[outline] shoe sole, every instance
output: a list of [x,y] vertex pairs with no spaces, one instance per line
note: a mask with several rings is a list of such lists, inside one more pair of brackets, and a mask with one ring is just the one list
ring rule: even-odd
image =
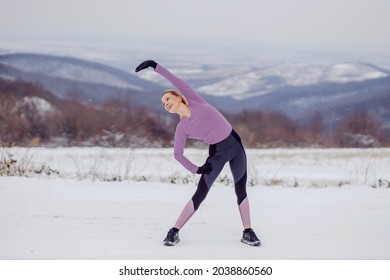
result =
[[255,247],[260,246],[261,246],[261,242],[259,241],[251,242],[244,240],[246,239],[241,239],[241,242],[248,245],[253,246],[257,246]]
[[173,246],[177,244],[178,242],[179,244],[180,239],[177,239],[173,242],[168,241],[164,242],[164,246]]

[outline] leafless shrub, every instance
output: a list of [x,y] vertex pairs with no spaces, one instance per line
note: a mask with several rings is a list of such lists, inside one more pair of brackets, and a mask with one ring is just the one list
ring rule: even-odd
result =
[[36,175],[58,175],[61,173],[57,170],[55,170],[44,164],[38,165],[33,164],[33,155],[29,151],[29,149],[26,150],[21,157],[17,158],[11,153],[11,149],[3,147],[0,152],[0,176],[27,176],[25,177]]
[[380,188],[378,187],[390,188],[390,180],[384,179],[378,179],[378,181],[373,183],[371,186],[373,188]]

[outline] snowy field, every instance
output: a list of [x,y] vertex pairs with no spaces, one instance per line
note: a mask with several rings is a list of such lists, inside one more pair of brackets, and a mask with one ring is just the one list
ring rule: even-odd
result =
[[[242,228],[228,167],[225,168],[201,207],[180,232],[181,242],[175,247],[162,246],[162,240],[195,190],[198,176],[190,174],[173,159],[173,149],[63,148],[14,148],[2,150],[2,161],[11,158],[24,176],[0,176],[0,260],[63,259],[135,259],[139,260],[206,259],[242,260],[246,259],[283,260],[390,260],[390,243],[388,239],[390,232],[390,149],[293,149],[247,150],[248,162],[248,194],[250,201],[253,227],[262,241],[262,247],[251,247],[240,242]],[[206,150],[188,149],[185,154],[198,165],[202,164],[207,154]]]

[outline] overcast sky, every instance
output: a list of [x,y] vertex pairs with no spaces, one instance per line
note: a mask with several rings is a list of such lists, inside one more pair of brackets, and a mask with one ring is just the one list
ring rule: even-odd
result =
[[289,48],[343,50],[351,50],[376,53],[390,53],[390,0],[384,0],[60,0],[0,0],[0,39],[15,35],[23,38],[36,39],[45,38],[62,39],[77,38],[111,40],[115,39],[140,40],[151,42],[178,42],[189,45],[197,43],[214,44],[240,44],[254,46],[265,46]]

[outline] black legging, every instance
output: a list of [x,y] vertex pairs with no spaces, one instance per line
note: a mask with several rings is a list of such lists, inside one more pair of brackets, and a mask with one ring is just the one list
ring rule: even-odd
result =
[[234,180],[235,187],[235,191],[237,198],[237,203],[240,205],[243,200],[247,197],[246,189],[247,173],[246,154],[239,136],[233,129],[231,134],[225,139],[218,143],[209,146],[209,155],[206,161],[207,162],[211,163],[212,169],[209,174],[202,174],[196,191],[192,198],[195,210],[197,210],[202,202],[206,197],[212,185],[222,170],[225,164],[229,162]]

